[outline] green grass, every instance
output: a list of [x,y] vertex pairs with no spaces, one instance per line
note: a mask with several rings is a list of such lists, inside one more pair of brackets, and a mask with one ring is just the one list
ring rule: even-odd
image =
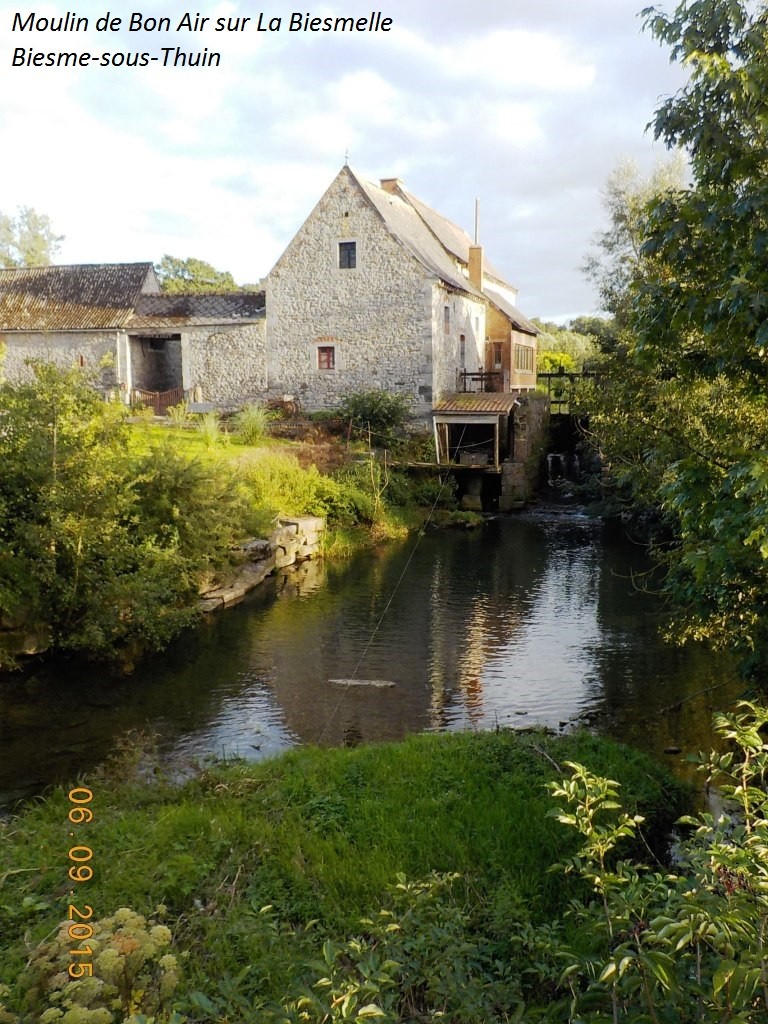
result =
[[[76,886],[75,903],[92,905],[95,917],[106,917],[123,905],[149,916],[161,904],[179,947],[190,949],[185,975],[187,988],[215,994],[227,978],[252,965],[246,989],[260,977],[276,999],[301,971],[316,933],[342,935],[357,929],[359,918],[381,905],[385,889],[399,872],[420,879],[433,870],[461,872],[466,893],[489,922],[521,908],[537,921],[556,914],[575,890],[547,869],[572,848],[573,836],[545,813],[551,804],[543,782],[560,776],[551,761],[578,760],[623,782],[627,805],[647,815],[649,839],[660,838],[683,809],[681,788],[642,755],[586,735],[562,738],[501,733],[418,736],[399,744],[365,746],[355,750],[298,749],[268,762],[212,767],[180,790],[161,780],[149,785],[124,781],[125,768],[92,780],[94,822],[70,826],[66,793],[58,791],[3,826],[0,839],[0,982],[15,984],[30,951],[65,915],[68,902],[67,852],[73,842],[93,848],[94,879]],[[268,903],[293,929],[278,936],[268,930],[257,911]]]
[[202,460],[235,464],[248,459],[278,443],[268,438],[263,438],[259,444],[246,444],[243,439],[224,424],[217,443],[210,446],[201,432],[195,429],[196,420],[188,427],[182,427],[152,423],[135,423],[131,432],[131,447],[138,452],[143,452],[154,446],[172,445],[176,450],[191,458],[198,458]]

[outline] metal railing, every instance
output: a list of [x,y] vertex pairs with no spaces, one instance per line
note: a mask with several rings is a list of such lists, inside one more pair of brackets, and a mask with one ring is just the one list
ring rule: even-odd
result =
[[461,369],[458,373],[457,391],[464,393],[471,393],[484,392],[501,393],[505,392],[507,375],[503,370],[481,370],[472,372]]

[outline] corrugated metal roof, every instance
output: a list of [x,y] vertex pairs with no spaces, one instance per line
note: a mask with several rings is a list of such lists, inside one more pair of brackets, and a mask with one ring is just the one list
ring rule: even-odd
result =
[[212,325],[254,321],[263,317],[265,310],[265,292],[238,292],[234,293],[143,295],[139,297],[135,310],[126,323],[126,329],[155,329],[202,325]]
[[490,300],[502,313],[509,318],[515,328],[525,333],[531,334],[535,337],[540,333],[533,323],[526,318],[522,313],[499,292],[486,284],[484,292]]
[[446,395],[435,403],[432,410],[433,414],[461,414],[471,416],[472,414],[483,415],[493,414],[508,415],[514,406],[519,403],[518,395],[505,393],[460,393],[452,395]]
[[131,314],[142,291],[155,291],[158,286],[151,263],[60,266],[0,270],[0,331],[43,331],[97,329],[113,329],[121,327]]

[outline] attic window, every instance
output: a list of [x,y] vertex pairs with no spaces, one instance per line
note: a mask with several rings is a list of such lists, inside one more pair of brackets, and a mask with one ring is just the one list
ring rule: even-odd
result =
[[339,269],[352,269],[356,268],[356,242],[350,242],[339,242]]

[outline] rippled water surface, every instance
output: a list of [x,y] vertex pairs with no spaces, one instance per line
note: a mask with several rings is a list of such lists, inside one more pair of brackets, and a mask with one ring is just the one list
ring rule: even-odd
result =
[[[661,757],[666,747],[696,750],[710,742],[710,713],[742,690],[726,663],[695,647],[675,649],[660,641],[663,610],[655,597],[639,589],[635,582],[646,569],[640,549],[606,534],[601,525],[575,513],[533,512],[494,520],[480,531],[434,533],[362,554],[346,564],[310,562],[265,584],[241,605],[212,618],[164,655],[147,661],[128,679],[64,665],[43,665],[0,686],[0,803],[74,776],[105,758],[129,728],[156,731],[163,751],[177,763],[208,754],[262,757],[301,742],[335,745],[396,738],[410,732],[543,724],[559,730],[578,720]],[[394,686],[341,686],[331,679],[390,681]]]

